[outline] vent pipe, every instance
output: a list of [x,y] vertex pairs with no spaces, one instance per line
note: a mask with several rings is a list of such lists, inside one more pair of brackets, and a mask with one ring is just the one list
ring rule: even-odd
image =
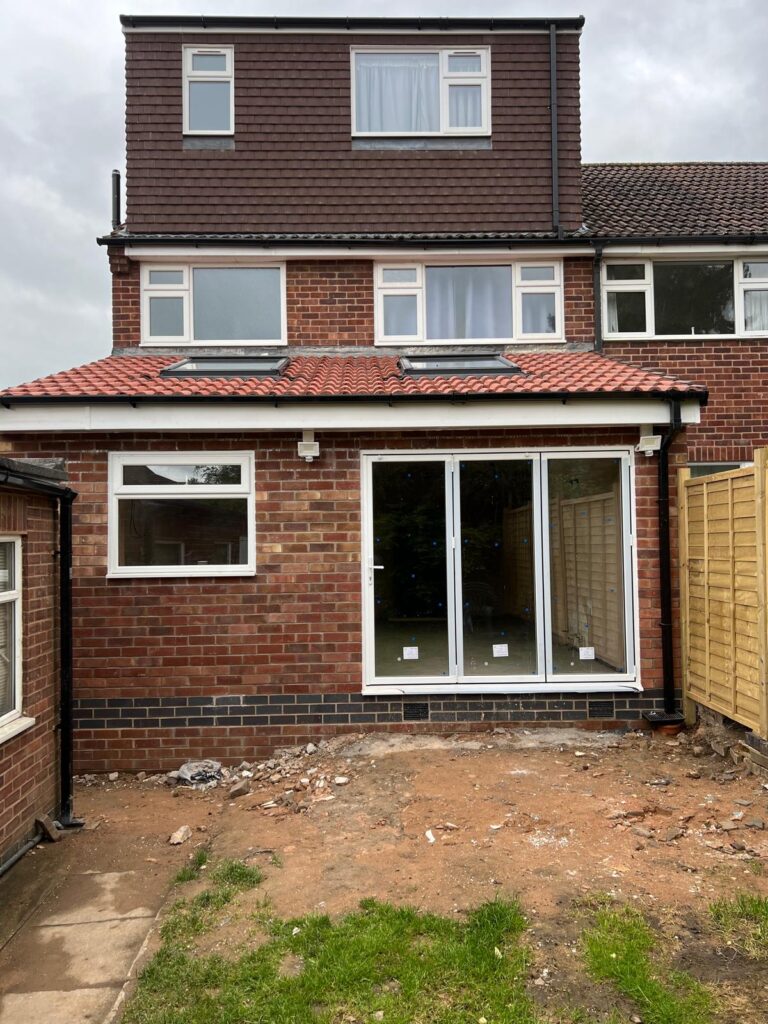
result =
[[121,178],[119,170],[113,169],[111,175],[112,193],[111,191],[112,205],[112,230],[115,231],[121,227],[121,198],[120,194]]

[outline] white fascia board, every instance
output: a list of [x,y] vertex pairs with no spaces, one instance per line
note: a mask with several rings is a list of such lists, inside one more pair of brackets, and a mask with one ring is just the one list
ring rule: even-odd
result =
[[481,247],[462,247],[456,244],[438,248],[405,247],[401,248],[380,246],[360,247],[340,243],[324,246],[235,245],[231,246],[150,245],[126,245],[124,250],[127,258],[138,261],[169,262],[189,261],[202,262],[264,261],[271,262],[306,258],[372,259],[394,261],[437,261],[461,258],[462,262],[482,262],[490,257],[514,260],[558,258],[573,256],[594,256],[593,248],[588,246],[548,247],[544,242],[539,248],[499,244]]
[[603,259],[623,257],[661,258],[674,255],[693,256],[706,255],[734,258],[764,253],[768,253],[768,243],[758,243],[750,245],[738,244],[727,245],[723,244],[698,244],[694,243],[665,245],[662,238],[658,245],[632,245],[628,244],[616,245],[606,245],[603,249]]
[[[225,27],[215,24],[208,26],[122,26],[123,35],[149,33],[219,35],[273,35],[309,34],[314,35],[332,34],[337,35],[376,35],[417,36],[482,35],[489,34],[490,30],[481,28],[471,29],[455,27],[426,28],[422,30],[397,28],[369,28],[319,27],[305,28],[281,27],[277,28],[261,27]],[[493,28],[493,35],[535,35],[548,34],[549,28]],[[581,35],[581,30],[574,28],[564,28],[557,26],[557,35]]]
[[[136,406],[126,402],[57,404],[22,404],[0,409],[0,433],[31,432],[176,431],[195,432],[310,430],[335,431],[512,428],[625,427],[648,423],[663,424],[670,422],[670,404],[664,400],[630,398],[623,400],[578,399],[467,401],[424,402],[393,399],[391,405],[383,402],[327,403],[198,402],[168,403],[136,399]],[[700,406],[697,400],[681,401],[682,423],[699,423]]]

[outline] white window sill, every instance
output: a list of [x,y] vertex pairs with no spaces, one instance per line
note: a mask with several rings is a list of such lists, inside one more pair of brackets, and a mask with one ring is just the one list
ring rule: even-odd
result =
[[483,695],[513,695],[520,696],[528,694],[557,695],[564,693],[641,693],[643,688],[639,681],[620,680],[608,682],[602,681],[582,680],[576,681],[571,677],[562,681],[554,679],[548,683],[481,683],[440,685],[415,682],[410,683],[405,679],[402,684],[394,685],[390,683],[382,684],[371,683],[362,685],[362,694],[399,695],[464,695],[468,694]]
[[[445,340],[435,339],[421,340],[412,338],[384,339],[376,339],[374,343],[377,347],[397,346],[402,347],[428,347],[465,348],[469,346],[479,346],[494,347],[500,350],[512,345],[530,345],[553,344],[562,345],[566,343],[566,338],[550,335],[535,337],[496,339],[453,339]],[[622,338],[616,340],[627,340]]]
[[768,332],[757,333],[753,332],[742,332],[725,335],[707,334],[662,335],[622,334],[615,334],[603,333],[603,340],[608,342],[615,341],[644,342],[693,341],[735,341],[768,336]]
[[107,579],[134,579],[191,578],[240,577],[254,577],[256,573],[255,569],[246,567],[239,567],[235,570],[224,567],[210,566],[203,570],[194,568],[186,565],[179,570],[164,570],[160,568],[154,568],[150,570],[134,569],[117,572],[113,571],[106,574]]
[[191,348],[221,348],[228,347],[253,349],[258,348],[284,347],[288,344],[286,340],[271,340],[261,341],[253,340],[231,341],[205,341],[177,338],[172,338],[148,340],[144,339],[140,341],[140,347],[154,347],[180,349]]
[[25,731],[35,725],[36,719],[28,716],[21,715],[8,722],[0,726],[0,743],[7,741]]

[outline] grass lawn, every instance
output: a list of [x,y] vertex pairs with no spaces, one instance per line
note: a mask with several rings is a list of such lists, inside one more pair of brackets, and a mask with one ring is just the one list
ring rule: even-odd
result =
[[[568,1005],[555,1012],[543,1010],[531,996],[532,953],[526,941],[527,918],[517,902],[501,899],[483,904],[464,917],[446,917],[366,899],[356,911],[337,920],[315,915],[286,921],[274,918],[264,906],[256,915],[263,934],[259,943],[237,945],[225,955],[201,953],[199,938],[227,919],[239,894],[260,884],[261,871],[237,861],[223,861],[208,872],[207,856],[200,854],[177,878],[178,885],[206,877],[207,885],[193,897],[176,900],[161,929],[162,947],[142,975],[124,1014],[125,1024],[359,1024],[382,1021],[388,1024],[615,1024],[637,1017],[647,1024],[707,1024],[715,1019],[713,993],[687,974],[672,971],[657,948],[652,930],[636,910],[612,907],[608,899],[593,900],[583,920],[580,969],[598,985],[607,986],[618,1008],[596,1016],[584,1007]],[[737,931],[740,910],[726,926]]]

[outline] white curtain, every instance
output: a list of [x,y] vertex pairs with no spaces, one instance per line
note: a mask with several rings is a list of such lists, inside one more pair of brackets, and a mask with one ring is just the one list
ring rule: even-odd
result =
[[544,334],[556,332],[556,306],[554,293],[549,292],[523,293],[522,300],[522,334]]
[[357,53],[355,69],[356,129],[360,132],[388,132],[397,133],[436,132],[440,130],[439,98],[439,55],[426,53]]
[[449,127],[454,128],[482,128],[482,88],[478,85],[450,85],[449,90]]
[[508,339],[512,337],[512,272],[510,266],[488,267],[426,267],[427,339],[480,339],[493,338]]
[[747,331],[768,331],[768,290],[749,289],[744,292],[745,326]]

